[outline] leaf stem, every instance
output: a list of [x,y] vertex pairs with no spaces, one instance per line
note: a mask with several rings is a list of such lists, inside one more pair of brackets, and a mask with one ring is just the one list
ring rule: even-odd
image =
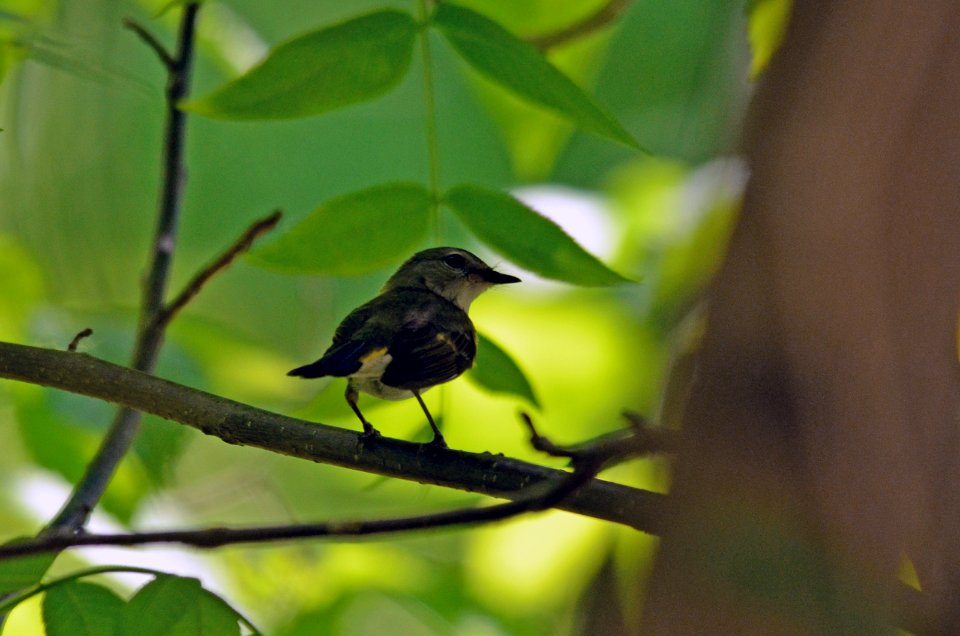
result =
[[430,31],[428,27],[429,17],[429,0],[418,0],[418,7],[421,26],[420,39],[423,65],[425,122],[431,197],[432,222],[435,242],[439,246],[442,242],[442,234],[440,224],[440,211],[439,206],[440,196],[439,153],[438,137],[436,124],[435,91],[433,78],[432,55],[429,41]]

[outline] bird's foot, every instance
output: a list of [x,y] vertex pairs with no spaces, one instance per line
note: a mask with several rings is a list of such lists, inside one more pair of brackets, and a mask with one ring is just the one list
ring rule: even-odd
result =
[[358,445],[372,444],[381,438],[381,434],[378,430],[368,423],[364,422],[364,431],[358,435]]

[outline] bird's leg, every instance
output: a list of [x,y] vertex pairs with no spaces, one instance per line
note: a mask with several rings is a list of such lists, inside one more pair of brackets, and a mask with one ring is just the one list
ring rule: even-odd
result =
[[363,427],[362,439],[374,438],[380,435],[370,422],[364,417],[359,408],[358,403],[359,394],[355,387],[348,381],[345,398],[348,403],[361,422]]
[[421,396],[419,391],[415,389],[410,389],[419,403],[427,418],[429,424],[434,432],[434,437],[429,444],[433,446],[437,446],[441,448],[448,448],[444,438],[426,406]]

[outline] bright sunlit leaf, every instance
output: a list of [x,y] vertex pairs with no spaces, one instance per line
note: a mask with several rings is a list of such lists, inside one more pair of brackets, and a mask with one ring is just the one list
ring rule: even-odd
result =
[[792,7],[792,0],[752,0],[747,4],[748,22],[748,38],[752,53],[750,75],[752,79],[757,78],[764,70],[781,44],[786,32]]
[[279,45],[259,64],[243,75],[206,97],[181,103],[181,108],[214,118],[242,120],[285,119],[311,116],[378,97],[397,84],[407,71],[418,26],[410,15],[397,11],[385,10],[359,17],[334,26],[305,34]]
[[539,515],[526,517],[509,523],[487,526],[472,533],[467,539],[467,551],[464,558],[467,565],[465,584],[472,593],[477,595],[488,605],[508,614],[552,610],[569,605],[605,558],[612,534],[610,528],[593,520],[556,511],[550,511]]
[[44,296],[43,274],[39,264],[29,255],[27,251],[9,236],[0,233],[0,296],[5,300],[0,305],[0,338],[11,340],[20,338],[31,314]]
[[251,253],[252,260],[262,266],[291,273],[334,275],[356,275],[379,270],[406,257],[426,234],[431,207],[430,194],[420,185],[407,183],[393,183],[374,187],[339,197],[325,203],[272,243],[267,244]]
[[900,562],[898,576],[899,580],[909,586],[919,591],[923,589],[914,563],[906,554],[902,554]]
[[433,16],[433,23],[465,61],[483,75],[523,98],[547,108],[572,121],[583,128],[639,149],[639,144],[614,118],[605,112],[582,90],[548,61],[531,45],[519,39],[495,22],[467,8],[447,3],[438,6]]
[[239,635],[238,616],[223,599],[204,589],[197,579],[165,575],[157,578],[140,589],[124,608],[121,614],[116,633],[121,634],[135,634],[139,636],[224,636],[232,634]]
[[[6,594],[27,588],[40,582],[47,570],[56,558],[56,553],[50,553],[11,558],[0,561],[0,595]],[[10,545],[32,540],[32,537],[20,537],[7,542],[3,545]]]
[[117,619],[125,604],[123,600],[112,591],[100,585],[77,581],[69,581],[55,586],[48,590],[44,596],[42,610],[47,636],[101,636],[105,634],[113,634]]
[[522,370],[509,354],[498,345],[483,335],[478,333],[478,345],[475,366],[468,372],[467,377],[480,386],[493,392],[507,393],[519,396],[539,408],[540,405],[530,383]]
[[581,247],[556,224],[507,194],[471,185],[461,185],[448,192],[443,200],[480,240],[518,265],[541,276],[584,286],[604,286],[631,281],[611,270]]
[[43,625],[41,595],[35,595],[19,603],[4,616],[3,634],[44,634]]

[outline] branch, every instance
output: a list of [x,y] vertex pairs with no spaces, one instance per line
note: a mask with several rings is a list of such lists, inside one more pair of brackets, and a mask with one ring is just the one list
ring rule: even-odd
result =
[[66,548],[84,546],[128,546],[161,543],[175,543],[200,548],[213,548],[241,543],[252,544],[304,538],[376,536],[497,521],[525,513],[544,510],[559,504],[596,477],[605,463],[594,458],[580,463],[573,472],[529,487],[513,501],[479,508],[460,509],[425,515],[389,519],[255,527],[251,528],[208,528],[200,530],[177,530],[116,534],[91,534],[75,536],[52,536],[29,542],[0,547],[0,559],[61,550]]
[[583,37],[602,29],[608,26],[618,19],[630,4],[630,0],[608,0],[608,2],[597,10],[580,21],[562,28],[554,32],[526,38],[528,42],[540,50],[545,51],[555,47]]
[[[361,443],[357,432],[278,415],[107,362],[82,353],[71,353],[0,342],[0,376],[94,397],[185,424],[233,444],[253,446],[291,456],[377,474],[516,500],[525,488],[569,474],[563,471],[488,453],[473,453],[429,447],[401,440],[380,438],[374,443]],[[665,495],[595,479],[562,502],[560,509],[619,523],[656,535],[661,527]]]
[[93,334],[93,330],[91,328],[87,327],[76,334],[68,345],[67,350],[69,352],[75,352],[80,342],[84,339],[89,337]]
[[160,41],[140,23],[129,17],[122,18],[122,25],[126,28],[134,32],[147,46],[151,48],[158,57],[163,65],[169,70],[173,69],[176,63],[174,58]]
[[[361,444],[356,432],[278,415],[107,362],[88,355],[0,342],[0,377],[57,388],[127,406],[196,428],[232,444],[253,446],[278,453],[366,472],[515,500],[517,504],[539,484],[574,478],[570,473],[488,453],[472,453],[432,447],[389,438],[378,438],[375,444]],[[555,503],[556,508],[595,518],[615,522],[655,535],[663,533],[668,496],[592,478],[585,486],[567,482],[573,491]],[[99,535],[111,545],[131,545],[137,541],[119,538],[141,536],[140,543],[177,541],[204,548],[232,542],[257,542],[256,532],[264,533],[263,542],[309,536],[346,536],[352,524],[354,536],[418,529],[400,524],[414,524],[414,518],[388,520],[349,522],[253,529],[208,529],[212,536],[190,543],[190,531],[173,531],[124,535]],[[899,585],[897,614],[902,625],[930,624],[926,596]],[[495,505],[468,511],[455,511],[433,514],[438,528],[445,517],[453,517],[446,525],[473,523],[518,513]],[[70,536],[59,533],[43,535],[34,545],[45,545],[50,549],[96,542],[97,535]],[[2,547],[0,555],[15,555],[16,545]],[[267,537],[267,533],[284,531],[288,535]],[[470,519],[473,514],[492,517]]]
[[651,427],[637,414],[625,411],[624,415],[632,428],[612,432],[573,446],[562,446],[555,444],[538,432],[529,414],[521,411],[520,416],[531,435],[531,444],[535,449],[555,457],[570,457],[574,463],[595,460],[608,464],[620,461],[627,457],[635,457],[663,453],[675,452],[679,449],[680,437],[678,432],[668,429]]
[[[176,51],[171,57],[161,44],[139,24],[128,20],[124,24],[139,35],[160,57],[168,73],[166,92],[166,116],[160,198],[150,267],[144,284],[139,327],[132,362],[134,368],[149,372],[154,368],[163,338],[164,327],[155,325],[157,317],[162,311],[176,239],[176,232],[182,204],[184,180],[183,160],[186,118],[176,104],[187,95],[193,57],[195,25],[200,3],[192,2],[184,6],[180,22]],[[129,450],[138,432],[141,418],[140,414],[130,409],[119,409],[100,447],[62,509],[44,530],[44,534],[75,533],[84,526],[90,513],[102,496],[117,466]]]
[[177,297],[158,313],[151,328],[163,330],[170,322],[201,290],[204,285],[214,276],[227,267],[241,254],[247,251],[258,238],[275,227],[282,217],[282,213],[278,210],[269,216],[254,222],[235,243],[226,250],[217,258],[194,276]]

